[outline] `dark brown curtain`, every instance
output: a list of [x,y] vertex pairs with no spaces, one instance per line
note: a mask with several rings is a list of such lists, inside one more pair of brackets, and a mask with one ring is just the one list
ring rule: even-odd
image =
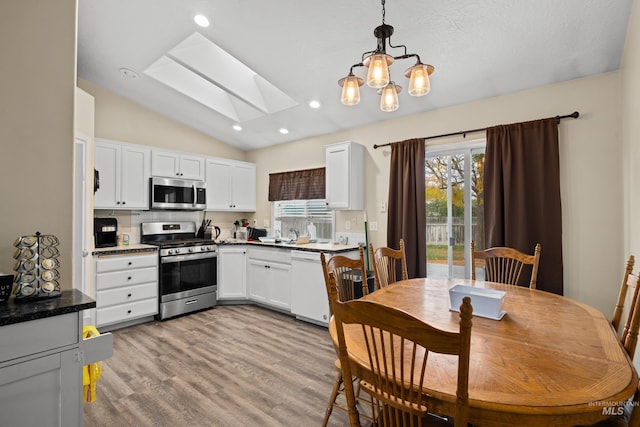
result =
[[[551,118],[528,122],[487,128],[487,142],[485,156],[484,188],[485,192],[485,229],[486,247],[501,246],[512,247],[532,255],[537,242],[541,244],[541,255],[536,288],[562,295],[563,288],[562,235],[559,166],[559,155],[557,119]],[[530,278],[521,277],[524,285]]]
[[268,201],[293,200],[325,199],[325,167],[312,169],[302,170],[269,174],[269,190]]
[[394,248],[398,248],[400,238],[404,239],[407,264],[409,278],[426,277],[426,237],[425,162],[425,139],[412,139],[391,144],[390,176],[389,191],[387,237],[387,245]]

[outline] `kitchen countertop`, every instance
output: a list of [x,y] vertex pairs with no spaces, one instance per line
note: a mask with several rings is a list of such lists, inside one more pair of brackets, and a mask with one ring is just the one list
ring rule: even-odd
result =
[[78,290],[64,290],[59,297],[41,299],[37,299],[32,301],[16,302],[13,297],[6,303],[0,304],[0,326],[8,325],[75,312],[96,307],[96,301]]
[[266,243],[258,241],[252,241],[228,240],[216,243],[220,246],[231,245],[246,245],[260,247],[268,247],[306,251],[315,252],[337,253],[353,251],[359,248],[357,245],[350,245],[331,243],[317,243],[297,244],[275,243]]
[[92,253],[92,255],[100,256],[101,255],[114,255],[136,253],[151,252],[155,252],[159,249],[157,246],[145,244],[132,244],[128,245],[123,245],[111,247],[99,248],[95,248]]

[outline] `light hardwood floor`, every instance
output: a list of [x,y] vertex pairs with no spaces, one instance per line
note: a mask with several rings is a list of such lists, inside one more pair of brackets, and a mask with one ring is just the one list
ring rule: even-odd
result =
[[[320,426],[335,375],[334,364],[336,357],[327,329],[305,323],[286,315],[251,305],[224,306],[161,322],[152,322],[114,331],[114,355],[104,362],[102,375],[97,384],[96,402],[84,404],[84,426],[126,426]],[[345,411],[334,409],[329,426],[349,426]]]

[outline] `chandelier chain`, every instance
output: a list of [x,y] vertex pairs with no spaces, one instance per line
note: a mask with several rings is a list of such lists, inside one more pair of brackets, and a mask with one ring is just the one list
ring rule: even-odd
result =
[[382,8],[382,23],[385,24],[386,9],[385,8],[385,0],[381,0]]

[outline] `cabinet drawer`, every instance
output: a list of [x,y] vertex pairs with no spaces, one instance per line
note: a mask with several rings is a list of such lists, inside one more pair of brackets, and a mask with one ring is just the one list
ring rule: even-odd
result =
[[127,271],[121,271],[102,273],[96,274],[96,288],[98,291],[111,288],[140,284],[151,282],[157,282],[158,278],[158,273],[157,268],[144,268]]
[[79,314],[76,312],[67,314],[55,316],[0,327],[0,363],[20,357],[64,347],[71,345],[78,345],[80,339],[79,320]]
[[158,286],[157,282],[152,282],[139,285],[103,290],[97,292],[96,303],[96,307],[99,308],[152,298],[156,298],[158,294]]
[[125,270],[157,266],[158,262],[158,257],[157,253],[150,253],[152,254],[140,255],[127,255],[103,256],[97,259],[96,264],[96,273],[109,272],[121,270]]
[[145,300],[119,305],[95,310],[97,318],[96,322],[98,327],[120,322],[131,320],[138,318],[158,314],[158,302],[156,298],[153,299]]

